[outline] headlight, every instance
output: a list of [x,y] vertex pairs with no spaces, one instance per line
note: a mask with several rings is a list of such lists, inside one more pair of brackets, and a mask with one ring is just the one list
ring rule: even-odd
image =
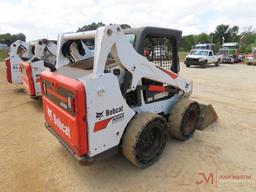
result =
[[204,61],[204,58],[199,58],[199,61]]

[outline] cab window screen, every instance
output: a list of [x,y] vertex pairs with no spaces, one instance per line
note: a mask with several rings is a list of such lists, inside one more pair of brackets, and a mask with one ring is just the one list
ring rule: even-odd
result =
[[149,61],[153,62],[163,68],[169,70],[171,70],[173,65],[173,51],[174,45],[173,41],[169,38],[165,37],[151,37],[149,36],[145,38],[144,43],[144,55]]

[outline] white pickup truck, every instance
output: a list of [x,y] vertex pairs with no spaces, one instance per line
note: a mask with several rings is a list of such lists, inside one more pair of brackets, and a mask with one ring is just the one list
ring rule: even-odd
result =
[[215,55],[213,51],[211,50],[207,50],[197,49],[190,53],[190,54],[186,56],[185,60],[185,64],[188,68],[189,67],[192,65],[198,65],[202,67],[207,67],[208,64],[215,64],[215,66],[219,66],[220,63],[222,59],[222,55]]

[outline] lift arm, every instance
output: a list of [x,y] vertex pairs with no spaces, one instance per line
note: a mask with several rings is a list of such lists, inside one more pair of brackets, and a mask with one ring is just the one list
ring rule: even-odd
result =
[[107,26],[101,27],[94,31],[90,31],[75,33],[64,34],[62,38],[66,40],[77,39],[95,39],[94,61],[93,74],[94,78],[104,74],[105,65],[110,52],[114,59],[130,72],[132,74],[131,89],[134,90],[136,89],[139,82],[142,78],[145,78],[159,82],[173,86],[181,90],[184,96],[188,97],[192,92],[192,82],[185,79],[179,75],[171,71],[164,69],[157,65],[152,62],[148,61],[145,57],[137,53],[130,42],[128,41],[119,25],[111,25]]
[[189,96],[192,91],[192,82],[187,80],[183,78],[179,75],[171,71],[162,68],[152,62],[149,61],[144,57],[136,52],[131,43],[130,44],[121,29],[119,25],[108,25],[110,26],[102,27],[98,28],[96,33],[95,40],[96,45],[95,46],[94,70],[93,72],[95,76],[103,75],[104,71],[105,65],[109,52],[113,57],[117,61],[132,74],[132,82],[131,89],[135,90],[139,82],[143,78],[149,79],[166,84],[171,85],[183,91],[185,96]]

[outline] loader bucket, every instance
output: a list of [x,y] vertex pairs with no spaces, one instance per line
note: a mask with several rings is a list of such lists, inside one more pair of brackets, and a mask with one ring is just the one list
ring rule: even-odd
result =
[[197,127],[197,129],[202,130],[204,129],[216,121],[218,117],[216,112],[211,104],[210,105],[200,104],[200,116],[199,121]]

